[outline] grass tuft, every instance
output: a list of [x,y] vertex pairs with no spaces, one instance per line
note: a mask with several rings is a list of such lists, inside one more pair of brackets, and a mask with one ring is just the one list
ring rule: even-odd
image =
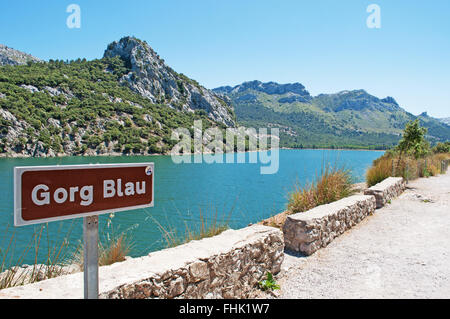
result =
[[433,154],[426,157],[417,159],[411,156],[405,156],[399,157],[399,155],[394,153],[389,152],[374,161],[372,167],[367,170],[366,177],[367,186],[370,187],[378,183],[391,176],[398,177],[402,177],[409,180],[418,179],[416,178],[435,176],[441,173],[441,162],[450,159],[450,154],[446,153]]
[[317,176],[315,181],[302,187],[298,185],[295,186],[295,190],[289,194],[289,200],[287,209],[289,213],[293,213],[304,212],[317,206],[333,202],[353,194],[353,179],[349,170],[342,168],[330,167],[328,164],[326,167],[322,167],[321,173]]
[[180,235],[175,227],[171,226],[164,226],[151,216],[150,216],[157,225],[165,242],[166,248],[169,248],[181,245],[189,242],[193,240],[198,240],[211,237],[218,235],[229,228],[229,222],[234,206],[227,215],[223,214],[222,218],[220,221],[217,207],[211,216],[200,209],[199,220],[199,225],[190,226],[185,220],[185,228],[184,233]]
[[[104,228],[100,234],[99,245],[99,266],[104,266],[113,264],[117,262],[125,261],[133,247],[133,243],[130,234],[126,231],[119,232],[114,228],[113,223],[114,214],[110,214]],[[83,268],[84,260],[83,243],[80,242],[76,251],[72,257],[72,263],[78,266],[81,271]]]

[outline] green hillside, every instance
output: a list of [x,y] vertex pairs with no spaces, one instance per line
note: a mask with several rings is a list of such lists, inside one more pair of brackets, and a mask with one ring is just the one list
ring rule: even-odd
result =
[[[146,43],[134,38],[127,37],[122,39],[120,43],[115,42],[109,45],[104,58],[91,61],[82,60],[70,61],[29,62],[24,65],[10,65],[0,66],[0,155],[7,156],[105,155],[166,153],[178,142],[170,139],[172,130],[179,127],[191,128],[195,119],[203,119],[203,129],[213,126],[223,127],[233,125],[234,114],[229,104],[193,80],[172,70]],[[117,53],[116,47],[126,48]],[[138,68],[132,62],[139,63]]]
[[[403,129],[407,123],[417,117],[403,110],[391,96],[381,100],[363,90],[345,91],[334,94],[321,94],[314,97],[299,83],[290,84],[264,83],[257,81],[252,81],[233,87],[222,87],[212,90],[231,99],[239,123],[246,126],[257,127],[276,127],[280,129],[281,146],[291,147],[364,148],[388,148],[397,144]],[[428,116],[425,113],[419,116],[421,124],[429,129],[427,138],[433,143],[450,139],[450,126]]]

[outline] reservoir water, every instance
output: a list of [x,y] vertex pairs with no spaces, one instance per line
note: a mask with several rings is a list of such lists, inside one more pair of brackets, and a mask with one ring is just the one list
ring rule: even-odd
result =
[[[186,227],[193,229],[200,227],[200,216],[210,221],[217,215],[217,221],[228,220],[231,228],[241,228],[281,212],[285,210],[288,196],[296,184],[302,185],[313,180],[326,163],[343,166],[351,170],[355,182],[363,182],[366,170],[376,158],[380,157],[383,153],[378,151],[328,150],[279,150],[279,171],[274,175],[260,175],[260,167],[266,165],[261,163],[251,164],[247,159],[245,163],[222,164],[192,163],[175,164],[170,156],[78,157],[11,159],[0,159],[0,260],[6,255],[6,263],[15,264],[28,245],[32,248],[23,258],[22,263],[33,264],[35,256],[34,249],[36,243],[30,243],[33,233],[39,230],[40,226],[13,227],[13,167],[19,166],[143,162],[155,162],[155,204],[153,208],[116,213],[112,219],[112,223],[108,224],[108,214],[100,216],[100,237],[126,232],[134,244],[130,256],[137,257],[165,247],[166,243],[160,226],[174,234],[183,237]],[[82,240],[82,218],[71,221],[49,223],[39,243],[38,263],[46,263],[47,248],[56,246],[68,235],[71,250]]]

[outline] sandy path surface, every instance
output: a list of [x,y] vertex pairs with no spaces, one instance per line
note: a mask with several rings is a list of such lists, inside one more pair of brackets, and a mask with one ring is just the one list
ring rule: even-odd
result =
[[311,256],[305,257],[287,253],[280,272],[275,278],[282,288],[275,294],[280,298],[450,298],[450,171],[445,175],[420,179],[409,183],[405,192],[385,207],[377,210],[374,215],[367,218],[357,225]]

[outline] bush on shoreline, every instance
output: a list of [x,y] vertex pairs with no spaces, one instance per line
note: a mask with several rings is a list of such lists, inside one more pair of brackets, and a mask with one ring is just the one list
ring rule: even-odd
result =
[[326,166],[316,178],[315,182],[308,184],[303,187],[296,185],[294,191],[289,194],[289,200],[287,209],[289,213],[293,213],[304,212],[317,206],[333,202],[343,198],[349,196],[353,193],[353,181],[350,171],[346,169]]
[[400,158],[397,154],[393,154],[387,153],[373,162],[373,166],[367,171],[366,180],[369,188],[374,185],[391,176],[396,177],[402,177],[406,179],[411,180],[423,177],[435,176],[441,173],[441,161],[450,160],[450,153],[443,153],[435,154],[421,158],[416,159],[413,157],[404,157]]
[[419,125],[419,121],[412,121],[406,125],[403,136],[397,147],[392,150],[388,151],[381,157],[373,161],[373,166],[367,170],[366,177],[366,181],[369,187],[374,185],[391,176],[396,177],[402,177],[408,180],[416,179],[422,177],[437,176],[441,171],[441,165],[442,161],[450,160],[450,142],[438,143],[435,147],[431,148],[425,138],[427,130]]

